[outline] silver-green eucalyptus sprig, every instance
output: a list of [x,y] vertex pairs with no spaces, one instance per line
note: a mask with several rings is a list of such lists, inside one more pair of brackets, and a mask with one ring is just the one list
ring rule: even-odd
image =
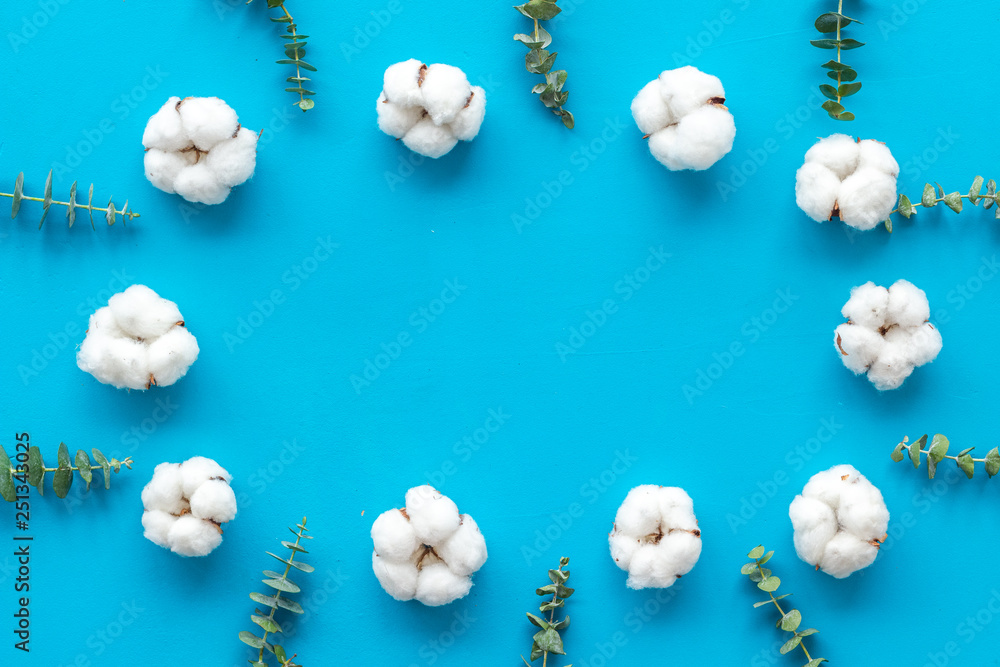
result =
[[68,447],[61,442],[57,451],[57,468],[46,468],[37,445],[28,448],[26,465],[16,466],[0,445],[0,495],[5,501],[13,502],[17,499],[16,482],[26,483],[35,487],[40,495],[44,495],[44,482],[47,473],[53,473],[53,490],[58,498],[65,498],[72,485],[75,471],[81,476],[89,492],[94,470],[103,470],[105,488],[110,490],[111,476],[112,472],[119,473],[122,466],[131,469],[132,459],[128,457],[121,461],[113,458],[109,461],[97,448],[90,450],[97,464],[92,464],[85,450],[78,450],[74,459],[70,459]]
[[[297,25],[285,6],[285,0],[267,0],[268,9],[281,9],[282,15],[270,18],[271,22],[286,24],[286,34],[281,35],[282,39],[287,40],[284,45],[286,58],[277,60],[276,64],[287,64],[296,66],[296,75],[285,80],[293,85],[284,91],[297,94],[300,100],[294,104],[304,112],[314,107],[314,101],[308,97],[313,96],[315,92],[305,88],[303,84],[311,79],[302,75],[302,70],[313,72],[317,71],[314,66],[303,60],[306,52],[306,40],[310,36],[297,33]],[[254,0],[246,0],[249,5]]]
[[855,120],[854,114],[846,110],[842,103],[843,98],[856,94],[863,85],[856,81],[858,74],[852,67],[842,62],[840,52],[861,47],[864,43],[848,38],[842,38],[842,29],[852,23],[862,23],[843,14],[843,0],[838,0],[838,8],[836,12],[827,12],[818,17],[815,22],[815,27],[821,34],[834,36],[810,41],[812,45],[822,49],[836,49],[836,60],[830,60],[821,66],[828,70],[827,75],[837,85],[823,84],[818,87],[823,95],[829,99],[821,105],[832,119],[845,121]]
[[[987,210],[998,203],[997,182],[993,179],[985,181],[982,176],[976,175],[968,194],[962,194],[958,191],[951,192],[946,194],[940,184],[926,183],[920,200],[915,204],[904,194],[899,195],[898,207],[890,213],[890,217],[884,223],[887,230],[892,233],[893,229],[891,217],[892,213],[898,213],[907,219],[917,214],[917,206],[925,208],[931,208],[942,202],[956,213],[962,213],[964,199],[974,206],[978,206],[979,201],[983,201],[983,209]],[[995,214],[995,219],[1000,219],[1000,205],[998,205]],[[982,192],[985,183],[986,191]]]
[[891,456],[893,461],[899,462],[908,457],[914,468],[919,468],[921,461],[921,454],[926,455],[927,461],[928,478],[934,478],[938,464],[945,459],[950,459],[955,461],[958,468],[970,479],[974,477],[975,463],[983,463],[987,474],[991,478],[1000,472],[1000,448],[996,447],[988,451],[984,458],[980,459],[973,458],[970,453],[975,447],[966,448],[953,456],[947,454],[950,443],[947,437],[938,433],[934,435],[928,448],[924,449],[928,439],[926,434],[911,443],[906,436],[893,450]]
[[109,226],[115,224],[119,215],[124,226],[126,219],[131,220],[141,215],[129,209],[128,199],[121,210],[116,209],[113,198],[109,199],[107,207],[99,207],[93,206],[94,184],[90,185],[87,204],[82,204],[76,201],[77,181],[72,182],[67,202],[52,199],[52,170],[49,170],[44,189],[44,198],[32,197],[23,194],[23,172],[19,173],[16,179],[13,193],[0,192],[0,197],[7,197],[12,199],[11,219],[15,219],[18,214],[22,201],[42,202],[43,212],[38,226],[41,230],[51,205],[55,204],[67,207],[67,215],[68,225],[71,229],[75,221],[77,208],[89,211],[92,228],[95,228],[93,215],[95,211],[102,212]]
[[563,108],[568,98],[568,92],[563,90],[568,75],[565,70],[552,70],[558,53],[546,50],[552,41],[550,33],[540,26],[539,21],[547,21],[559,14],[561,10],[557,5],[557,0],[529,0],[529,2],[513,7],[520,13],[534,22],[534,30],[529,34],[520,33],[514,35],[513,39],[525,45],[529,50],[525,57],[525,63],[527,71],[545,76],[545,83],[536,84],[531,91],[539,95],[542,103],[561,119],[566,128],[573,129],[575,123],[574,114]]
[[302,667],[293,662],[296,654],[289,656],[283,646],[267,642],[269,634],[282,633],[282,628],[274,619],[278,608],[297,614],[303,614],[304,610],[298,603],[288,598],[287,594],[299,593],[301,589],[287,577],[292,567],[307,574],[315,571],[312,565],[296,560],[297,555],[309,552],[300,546],[301,540],[310,540],[314,538],[305,534],[307,520],[304,516],[301,523],[296,525],[298,531],[288,528],[296,536],[295,543],[282,540],[281,544],[291,552],[287,559],[270,552],[265,553],[285,565],[283,574],[265,569],[263,583],[275,591],[273,595],[265,595],[254,592],[248,594],[252,600],[271,609],[268,614],[256,609],[251,617],[252,621],[263,630],[263,635],[259,637],[251,631],[241,631],[238,639],[259,651],[257,659],[248,661],[254,667],[267,667],[265,652],[274,656],[281,667]]
[[[551,598],[539,606],[543,616],[548,615],[547,619],[527,612],[528,621],[540,629],[534,634],[530,658],[532,662],[541,656],[543,660],[542,667],[547,667],[548,654],[566,655],[559,631],[569,626],[571,618],[567,615],[558,622],[555,617],[556,612],[575,591],[565,585],[570,575],[570,571],[562,569],[569,564],[569,557],[561,557],[558,569],[549,569],[548,574],[551,583],[535,590],[537,595]],[[530,667],[530,663],[521,656],[525,665]]]
[[802,667],[815,667],[829,660],[819,657],[813,659],[802,640],[806,637],[815,634],[819,631],[813,628],[799,629],[802,620],[801,613],[796,609],[785,612],[778,601],[792,594],[774,595],[781,583],[779,577],[773,576],[770,569],[763,567],[772,557],[774,551],[765,551],[764,546],[757,546],[748,555],[753,561],[742,566],[741,573],[748,576],[757,586],[761,590],[769,594],[769,599],[754,603],[755,608],[773,604],[781,616],[775,625],[785,631],[793,633],[791,638],[786,641],[779,650],[782,655],[786,654],[798,647],[802,650],[808,662]]

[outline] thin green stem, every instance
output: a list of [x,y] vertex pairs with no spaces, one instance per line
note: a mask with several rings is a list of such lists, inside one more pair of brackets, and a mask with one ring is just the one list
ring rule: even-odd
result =
[[[999,205],[1000,205],[1000,192],[994,195],[984,194],[977,195],[975,199],[988,199]],[[922,200],[915,203],[911,202],[911,205],[915,207],[918,206],[928,208],[944,201],[944,197],[935,198],[933,204],[924,204]],[[970,195],[966,194],[960,195],[960,199],[970,199]],[[899,211],[898,207],[889,213],[891,215]]]
[[[771,601],[777,609],[784,619],[785,614],[778,601],[770,590],[768,593]],[[798,645],[806,655],[808,661],[811,661],[812,659],[803,641],[801,639]],[[755,559],[757,566],[759,572],[762,564],[760,558]]]
[[[843,0],[839,0],[838,10],[836,38],[837,44],[837,63],[841,65],[841,48],[840,44],[841,36],[841,31],[840,16],[842,13]],[[839,94],[839,90],[841,83],[841,72],[838,68],[837,75],[837,88],[838,92],[837,101],[840,105],[842,97]]]
[[[292,566],[295,556],[298,552],[297,549],[291,549],[291,554],[286,565],[285,571],[282,576],[282,580],[287,580],[287,576]],[[277,601],[281,596],[282,591],[276,590],[274,597],[275,599],[275,606],[272,606],[268,619],[273,621],[274,615],[277,609]],[[300,530],[296,534],[295,548],[298,546],[302,537],[302,533],[305,528],[307,520],[304,516]],[[263,645],[260,649],[258,662],[263,662],[264,658],[264,650]],[[265,628],[264,630],[262,641],[266,643],[266,640],[269,633]]]
[[[107,214],[112,211],[116,215],[121,215],[130,219],[141,217],[140,214],[125,209],[119,210],[112,206],[102,208],[93,206],[89,204],[82,204],[75,202],[73,204],[75,208],[91,211],[99,211]],[[22,200],[44,203],[46,199],[22,195]],[[71,202],[66,202],[55,200],[50,200],[50,204],[55,204],[69,207]],[[0,192],[0,197],[14,198],[14,194],[8,193]]]
[[[293,40],[293,43],[298,41],[296,26],[293,18],[282,2],[280,7],[289,21],[289,26]],[[296,62],[296,78],[298,79],[302,78],[299,65]],[[299,49],[297,46],[295,49],[295,59],[296,61],[300,60]],[[300,105],[304,100],[304,94],[299,91],[300,101]],[[299,88],[302,88],[301,82],[297,82]]]
[[[64,469],[59,467],[53,468],[43,467],[42,468],[43,474],[53,472],[53,473]],[[130,456],[119,463],[130,469],[133,462]],[[27,466],[23,467],[11,468],[12,473],[19,474],[27,471]],[[88,467],[91,471],[104,469],[102,465],[92,465]],[[76,466],[72,466],[66,469],[73,471],[78,471],[82,469]]]

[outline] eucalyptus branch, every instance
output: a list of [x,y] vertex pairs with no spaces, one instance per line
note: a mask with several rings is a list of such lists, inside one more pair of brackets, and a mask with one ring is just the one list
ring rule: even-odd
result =
[[299,553],[309,553],[299,545],[302,540],[314,539],[310,536],[305,535],[307,519],[304,517],[301,523],[295,526],[300,530],[288,529],[297,537],[294,543],[282,540],[281,544],[291,552],[288,558],[283,558],[270,552],[265,553],[286,565],[282,574],[268,570],[262,571],[267,578],[262,582],[276,591],[271,597],[254,592],[250,594],[250,599],[271,609],[266,617],[262,611],[256,609],[250,619],[264,631],[261,638],[249,631],[241,631],[238,636],[241,641],[259,651],[257,659],[248,662],[255,667],[267,667],[265,660],[265,651],[275,656],[280,667],[302,667],[292,662],[296,655],[288,656],[285,649],[280,645],[268,643],[268,634],[282,633],[282,627],[273,619],[279,607],[296,614],[303,614],[304,610],[299,604],[281,595],[299,593],[301,589],[287,577],[293,567],[304,573],[314,572],[313,566],[294,560]]
[[14,502],[17,496],[15,481],[26,482],[37,489],[40,495],[44,495],[44,483],[46,473],[53,473],[53,488],[57,498],[65,498],[72,484],[74,478],[73,471],[78,472],[89,490],[93,477],[93,470],[102,470],[104,475],[105,488],[110,490],[111,472],[119,473],[122,465],[131,470],[132,460],[130,456],[121,461],[113,458],[109,461],[97,448],[91,450],[97,465],[92,464],[85,450],[78,450],[74,460],[70,460],[68,448],[64,443],[60,443],[57,453],[58,465],[54,468],[45,467],[38,446],[30,446],[25,461],[18,461],[25,464],[16,466],[0,445],[0,497],[9,502]]
[[[957,191],[946,194],[940,184],[934,184],[926,183],[920,200],[916,205],[904,194],[900,194],[898,207],[890,213],[890,218],[885,221],[885,227],[891,233],[893,229],[891,218],[892,213],[898,213],[907,219],[917,214],[917,206],[931,208],[942,202],[957,214],[963,210],[963,200],[967,200],[974,206],[978,206],[979,200],[983,201],[983,209],[987,210],[998,203],[997,182],[992,179],[986,182],[986,193],[981,192],[985,181],[982,176],[977,175],[974,180],[969,193],[964,195]],[[995,218],[1000,220],[1000,204],[996,210]]]
[[525,57],[525,63],[527,71],[545,76],[545,83],[536,84],[531,91],[535,94],[539,94],[542,103],[561,119],[566,128],[572,129],[576,123],[572,113],[562,107],[568,99],[568,92],[562,90],[568,76],[566,70],[552,70],[558,52],[550,52],[546,49],[552,42],[551,34],[539,25],[539,21],[546,21],[555,17],[561,10],[556,4],[558,0],[529,0],[529,2],[513,7],[524,16],[533,20],[534,28],[531,34],[518,33],[514,35],[513,39],[525,45],[529,50]]
[[841,51],[858,48],[865,45],[853,39],[842,38],[842,29],[852,23],[862,23],[843,14],[843,0],[838,0],[838,8],[836,12],[827,12],[818,17],[815,22],[816,29],[822,34],[835,34],[834,38],[826,38],[810,41],[812,45],[822,49],[836,49],[836,60],[830,60],[821,66],[829,71],[827,74],[837,85],[821,84],[818,89],[829,99],[821,105],[828,113],[831,118],[844,121],[854,120],[854,114],[846,111],[842,103],[842,99],[858,92],[863,84],[856,82],[857,72],[851,67],[841,61]]
[[751,581],[755,582],[759,589],[768,593],[770,599],[754,603],[755,608],[773,604],[781,616],[776,625],[785,631],[793,633],[792,637],[782,645],[779,651],[783,656],[797,647],[801,648],[808,661],[804,667],[816,667],[824,662],[829,662],[824,658],[813,658],[802,641],[805,637],[815,634],[819,631],[811,627],[804,630],[798,630],[801,623],[801,613],[796,609],[785,612],[778,601],[792,594],[773,595],[780,585],[780,579],[772,574],[771,570],[761,567],[771,559],[773,551],[765,552],[764,546],[758,546],[747,555],[755,561],[742,566],[741,573],[748,576]]
[[919,468],[921,460],[920,455],[925,454],[927,458],[928,478],[934,478],[937,466],[943,459],[950,459],[955,461],[958,468],[964,472],[969,479],[973,478],[976,463],[984,463],[986,474],[991,478],[1000,472],[1000,449],[994,447],[981,459],[974,458],[969,454],[975,447],[964,449],[954,456],[948,455],[949,441],[944,435],[934,434],[929,448],[923,449],[929,437],[925,434],[908,445],[908,438],[904,437],[902,442],[898,443],[891,454],[892,460],[898,462],[904,460],[904,450],[915,468]]
[[[287,77],[286,81],[295,84],[291,87],[285,88],[286,92],[296,93],[300,100],[294,104],[304,112],[314,107],[314,101],[306,96],[312,96],[317,93],[305,88],[303,84],[311,79],[303,76],[301,70],[316,71],[315,67],[302,59],[305,54],[308,35],[297,34],[297,25],[285,6],[285,0],[267,0],[268,9],[281,9],[283,15],[276,17],[270,17],[271,22],[287,24],[286,29],[287,34],[281,34],[282,39],[290,40],[284,44],[286,58],[277,60],[276,64],[290,64],[296,67],[295,77]],[[246,0],[249,5],[254,0]]]
[[[535,590],[538,596],[552,596],[549,600],[539,606],[543,617],[527,613],[528,620],[540,630],[534,634],[530,658],[532,662],[541,656],[543,660],[542,667],[547,667],[547,659],[549,654],[565,655],[563,644],[559,631],[569,626],[571,620],[568,615],[560,621],[555,620],[556,610],[564,606],[565,602],[575,591],[565,586],[570,574],[570,570],[562,570],[569,562],[569,557],[562,557],[558,568],[549,570],[548,575],[551,583]],[[529,667],[530,663],[521,656],[523,663]],[[543,618],[547,611],[549,618]]]
[[50,170],[47,177],[44,190],[44,198],[27,196],[23,194],[23,172],[19,173],[16,179],[13,193],[0,192],[0,197],[8,197],[12,199],[11,219],[16,218],[23,200],[41,202],[43,206],[43,213],[39,223],[40,230],[48,213],[49,207],[54,204],[68,207],[67,212],[68,225],[71,229],[75,221],[77,208],[89,211],[92,228],[95,228],[93,216],[94,211],[102,212],[109,226],[114,224],[117,220],[116,216],[121,215],[123,226],[126,218],[130,220],[141,216],[129,208],[127,199],[122,210],[116,209],[112,197],[105,208],[93,206],[93,200],[94,184],[90,186],[87,205],[76,202],[77,182],[73,182],[71,186],[68,201],[52,200],[52,170]]

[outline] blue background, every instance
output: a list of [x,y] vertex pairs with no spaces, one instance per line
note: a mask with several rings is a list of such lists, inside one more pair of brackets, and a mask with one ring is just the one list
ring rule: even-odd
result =
[[[572,557],[569,656],[577,667],[658,662],[723,665],[801,665],[802,654],[780,657],[774,611],[750,607],[761,595],[738,573],[746,552],[760,542],[777,551],[772,564],[808,625],[822,630],[808,645],[835,664],[998,665],[996,481],[940,475],[937,485],[887,455],[901,436],[940,432],[981,455],[996,443],[998,282],[991,280],[1000,233],[991,212],[928,210],[895,230],[852,234],[840,223],[814,224],[793,203],[793,174],[815,139],[840,130],[887,142],[902,167],[899,190],[917,198],[926,179],[965,192],[976,173],[995,177],[997,138],[988,121],[1000,95],[988,72],[999,20],[990,2],[846,3],[865,24],[850,31],[868,46],[846,54],[865,86],[848,104],[859,120],[839,125],[818,108],[826,53],[810,47],[813,19],[832,4],[733,0],[615,5],[576,0],[551,27],[578,126],[569,132],[532,97],[521,46],[509,39],[528,23],[504,3],[289,3],[310,43],[317,107],[305,115],[290,105],[278,34],[263,1],[160,3],[17,0],[5,3],[0,151],[3,192],[23,170],[29,194],[38,194],[53,167],[57,195],[94,181],[97,200],[129,200],[142,217],[128,227],[66,228],[56,207],[42,231],[34,229],[40,205],[26,202],[18,219],[0,223],[5,321],[0,338],[2,444],[10,451],[21,430],[52,459],[58,443],[136,458],[107,491],[32,498],[31,654],[13,651],[13,548],[0,544],[1,663],[18,665],[243,664],[250,653],[235,636],[251,625],[252,592],[287,526],[308,514],[316,574],[299,576],[308,613],[285,643],[305,665],[514,665],[529,650],[535,589],[562,554]],[[432,481],[480,523],[491,553],[469,597],[440,609],[397,603],[382,592],[370,569],[370,522],[401,502],[407,488]],[[143,177],[140,139],[146,120],[171,95],[220,95],[250,128],[264,128],[255,176],[219,207],[194,207],[154,189]],[[129,393],[101,385],[75,367],[74,352],[93,308],[134,281],[177,302],[202,351],[187,377],[172,387]],[[945,342],[943,352],[896,391],[881,394],[842,367],[830,340],[851,287],[869,280],[886,285],[905,277],[925,290]],[[815,572],[795,557],[786,507],[810,475],[842,461],[854,464],[884,492],[894,534],[871,569],[842,581]],[[412,166],[413,154],[375,128],[374,105],[385,66],[410,57],[459,66],[488,92],[488,114],[479,138],[438,160]],[[651,158],[628,113],[633,94],[662,70],[689,63],[722,78],[738,129],[734,150],[706,173],[670,173]],[[683,486],[693,496],[705,545],[697,567],[667,594],[628,590],[605,545],[615,511],[630,488],[643,483]],[[141,538],[139,493],[157,462],[213,456],[233,474],[241,511],[210,558],[183,560]],[[2,536],[14,533],[13,507],[0,506]],[[651,248],[671,255],[657,271],[645,272]],[[440,311],[446,281],[458,282],[460,295]],[[403,334],[410,343],[393,358],[377,357]],[[384,366],[368,385],[356,385],[368,362]],[[485,438],[490,409],[504,413],[504,424]],[[320,242],[338,245],[324,262],[310,260]]]

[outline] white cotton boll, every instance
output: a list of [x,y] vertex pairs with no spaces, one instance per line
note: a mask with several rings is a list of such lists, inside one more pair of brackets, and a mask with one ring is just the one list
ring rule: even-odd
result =
[[120,329],[131,337],[144,339],[161,336],[177,323],[184,320],[175,303],[161,297],[147,286],[137,284],[129,287],[123,292],[113,295],[109,300],[108,305]]
[[801,560],[810,563],[817,563],[821,561],[827,544],[837,534],[838,526],[835,512],[831,507],[818,499],[801,496],[796,496],[790,506],[789,513],[792,522],[795,529],[793,538],[796,551]]
[[858,142],[858,163],[859,167],[870,167],[878,170],[894,178],[899,174],[899,165],[888,148],[884,143],[869,139]]
[[419,572],[414,564],[408,561],[404,562],[390,561],[373,551],[372,558],[372,564],[373,572],[384,590],[397,600],[405,601],[413,599],[416,593]]
[[180,464],[172,463],[162,463],[155,466],[153,477],[141,491],[141,499],[145,509],[151,511],[161,511],[178,516],[183,510],[188,509],[188,502],[183,492]]
[[234,136],[238,129],[239,123],[237,113],[222,100],[216,97],[190,97],[183,100],[178,110],[183,128],[193,144],[202,151],[209,151],[218,143]]
[[195,154],[191,152],[167,152],[154,148],[146,151],[144,157],[144,167],[146,178],[157,188],[169,194],[175,193],[173,184],[181,171],[192,164]]
[[796,496],[789,508],[789,515],[793,525],[796,551],[802,560],[837,578],[842,578],[872,563],[877,555],[878,547],[885,538],[889,519],[889,514],[880,491],[851,465],[842,464],[812,476],[800,495]]
[[110,384],[118,388],[145,390],[149,382],[147,347],[140,342],[129,338],[115,338],[99,334],[92,335],[88,334],[77,352],[77,364],[80,369],[91,374],[101,383]]
[[148,510],[143,513],[142,522],[144,530],[144,537],[161,547],[165,548],[169,548],[168,535],[171,528],[179,518],[163,510]]
[[209,480],[199,486],[190,497],[190,506],[192,515],[199,519],[206,519],[220,524],[233,520],[237,513],[237,503],[234,491],[226,481],[220,480]]
[[404,106],[388,101],[384,90],[380,95],[376,105],[379,129],[386,134],[401,139],[424,116],[424,109],[419,106]]
[[434,545],[441,543],[449,537],[458,529],[461,519],[457,506],[452,500],[429,485],[425,485],[412,488],[406,493],[405,504],[408,517],[418,539],[425,544]]
[[654,133],[648,137],[648,146],[651,153],[658,161],[672,171],[684,170],[684,163],[677,159],[675,153],[675,148],[678,142],[677,124],[667,127]]
[[403,138],[404,145],[411,150],[422,155],[435,159],[440,157],[451,151],[458,141],[452,133],[448,126],[437,126],[429,117],[425,117],[411,128]]
[[660,82],[657,78],[644,86],[633,100],[631,106],[631,111],[638,127],[644,134],[652,134],[676,122],[674,115],[660,93]]
[[839,532],[827,545],[820,566],[824,572],[839,579],[845,578],[857,570],[867,567],[873,563],[878,553],[878,548],[846,532]]
[[230,187],[221,182],[209,166],[207,160],[203,160],[181,171],[174,182],[174,191],[186,200],[195,203],[211,205],[220,204],[226,200],[230,192]]
[[872,167],[862,166],[842,181],[838,197],[840,218],[844,223],[861,230],[870,230],[888,218],[896,203],[896,178]]
[[192,144],[181,123],[181,118],[177,108],[180,98],[175,96],[170,98],[147,122],[142,139],[143,146],[148,149],[156,149],[169,152],[179,151]]
[[423,82],[421,86],[422,100],[422,105],[436,125],[449,124],[467,104],[471,91],[471,87],[463,71],[456,67],[440,63],[430,65],[424,72]]
[[682,117],[701,107],[714,98],[725,99],[725,93],[721,82],[717,77],[703,72],[692,66],[685,66],[672,70],[668,70],[661,73],[658,78],[662,100],[667,102],[674,116],[678,118]]
[[618,510],[609,539],[610,553],[617,566],[630,574],[625,585],[631,588],[668,587],[694,567],[701,553],[701,535],[693,509],[693,503],[685,490],[675,487],[661,487],[654,485],[642,485],[632,489]]
[[384,76],[383,90],[387,99],[393,104],[403,107],[422,106],[423,97],[420,85],[421,70],[425,67],[421,61],[414,59],[409,60],[391,65],[386,70]]
[[796,171],[796,204],[812,219],[818,222],[828,221],[837,205],[841,181],[834,172],[820,163],[807,161]]
[[409,520],[399,509],[391,509],[378,516],[372,526],[371,533],[375,552],[383,558],[395,561],[401,561],[409,559],[415,550],[421,545]]
[[910,361],[916,366],[924,365],[934,360],[941,351],[943,343],[940,331],[930,323],[926,322],[915,330],[912,334],[910,342]]
[[914,364],[908,357],[906,350],[902,344],[896,344],[887,342],[880,356],[870,367],[867,375],[869,380],[880,391],[897,389],[914,370]]
[[420,571],[417,581],[417,588],[414,597],[423,604],[429,606],[441,606],[466,596],[471,589],[472,581],[470,577],[458,575],[450,570],[448,566],[443,563],[435,563],[425,567]]
[[180,467],[182,490],[185,496],[190,497],[203,484],[212,479],[221,479],[227,482],[232,481],[232,476],[220,465],[212,459],[201,456],[195,456],[185,461]]
[[215,145],[205,158],[206,165],[220,183],[230,188],[243,183],[253,175],[255,168],[258,133],[242,126],[235,137],[222,141]]
[[843,134],[836,134],[821,139],[806,152],[805,159],[806,163],[814,162],[820,164],[833,172],[839,180],[843,180],[857,169],[859,160],[859,152],[858,144],[853,137]]
[[733,116],[726,110],[717,106],[708,105],[697,108],[681,118],[677,126],[677,141],[674,147],[674,160],[684,165],[683,169],[700,170],[708,169],[732,149],[736,131]]
[[884,346],[885,340],[878,332],[868,328],[844,322],[835,329],[834,343],[844,365],[856,374],[864,373],[878,357]]
[[850,298],[841,310],[842,315],[860,326],[876,329],[883,327],[886,323],[886,317],[888,312],[889,296],[889,290],[870,281],[862,285],[852,288]]
[[447,565],[449,569],[459,576],[467,577],[477,571],[485,564],[488,555],[485,540],[477,524],[471,516],[465,514],[461,516],[462,522],[458,529],[445,541],[435,548],[436,553]]
[[485,116],[486,104],[485,90],[478,86],[472,86],[470,99],[467,106],[461,110],[449,124],[450,130],[456,139],[462,141],[470,141],[477,136]]
[[888,289],[887,320],[905,327],[919,326],[928,321],[930,316],[930,310],[928,300],[925,292],[908,281],[899,279]]
[[191,515],[185,515],[178,518],[169,531],[167,538],[171,551],[185,557],[199,557],[206,556],[222,543],[222,535],[216,525],[210,522],[199,519]]
[[126,335],[117,324],[117,321],[109,306],[104,306],[93,313],[90,317],[88,323],[88,333],[92,332],[99,335],[111,337],[121,337]]
[[149,373],[153,378],[156,385],[161,387],[172,385],[186,374],[189,368],[197,358],[200,350],[196,339],[185,327],[177,326],[148,345],[148,353],[147,360]]

